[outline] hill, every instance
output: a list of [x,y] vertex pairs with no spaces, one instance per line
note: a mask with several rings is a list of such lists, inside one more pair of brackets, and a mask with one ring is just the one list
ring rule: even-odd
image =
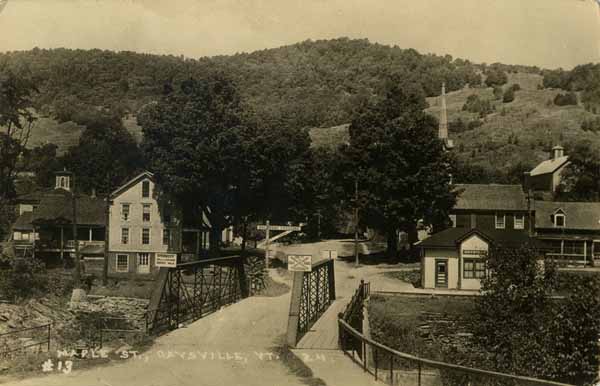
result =
[[[482,166],[489,175],[507,175],[524,166],[531,166],[545,158],[551,145],[558,142],[565,144],[582,139],[599,144],[597,132],[581,130],[582,123],[595,117],[588,103],[595,91],[587,86],[600,78],[591,75],[600,73],[600,67],[583,67],[572,71],[544,70],[533,67],[498,64],[475,64],[467,60],[429,54],[421,54],[414,50],[382,45],[363,40],[340,39],[308,41],[284,47],[234,55],[199,59],[97,50],[40,49],[0,54],[0,65],[16,69],[27,68],[38,81],[40,92],[36,100],[36,108],[40,118],[35,127],[30,145],[34,146],[48,142],[57,143],[60,152],[77,143],[85,118],[93,109],[104,108],[116,112],[137,139],[141,139],[141,129],[136,122],[136,113],[146,104],[157,99],[165,91],[190,77],[202,77],[207,71],[221,71],[235,81],[245,103],[257,112],[291,127],[310,127],[314,145],[334,146],[347,140],[347,126],[358,102],[380,98],[385,80],[394,73],[421,85],[430,105],[427,111],[439,117],[439,95],[441,82],[447,83],[450,133],[455,142],[457,156],[465,163]],[[508,81],[502,88],[518,83],[521,89],[515,93],[515,100],[507,104],[494,98],[494,89],[484,84],[499,73],[508,75]],[[574,106],[556,106],[551,101],[563,90],[541,86],[575,89],[584,103]],[[476,113],[462,110],[469,95],[477,95],[480,100],[489,101],[494,110],[482,118]]]

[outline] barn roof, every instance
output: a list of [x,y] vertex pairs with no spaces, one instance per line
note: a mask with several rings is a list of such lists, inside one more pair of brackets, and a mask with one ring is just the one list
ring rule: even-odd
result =
[[560,228],[569,229],[600,231],[600,202],[564,202],[542,201],[535,201],[534,205],[536,214],[536,228],[555,228],[552,217],[559,209],[565,214],[565,226]]
[[533,176],[551,173],[553,173],[564,165],[568,162],[568,156],[563,156],[547,160],[546,160],[537,165],[534,169],[531,170],[530,175]]
[[[36,211],[33,212],[32,222],[35,224],[50,223],[72,223],[73,215],[72,199],[71,195],[65,195],[51,194],[43,197]],[[78,195],[76,201],[76,208],[77,224],[88,225],[105,226],[105,201],[100,198],[83,195]]]
[[527,210],[527,199],[521,185],[485,184],[456,184],[454,189],[458,192],[457,201],[453,209],[466,210]]

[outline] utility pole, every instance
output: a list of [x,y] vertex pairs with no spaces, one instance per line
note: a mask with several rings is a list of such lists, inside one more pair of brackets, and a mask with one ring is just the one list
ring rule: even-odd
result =
[[269,248],[270,240],[269,242],[270,236],[270,220],[266,220],[266,235],[265,254],[265,269],[269,269]]
[[354,199],[355,203],[354,208],[354,244],[355,262],[355,266],[358,267],[359,265],[359,261],[358,238],[358,224],[359,220],[358,213],[358,176],[355,179],[355,195]]
[[108,256],[109,250],[109,231],[110,209],[111,202],[110,199],[110,193],[106,196],[105,211],[105,228],[104,255],[102,276],[102,280],[103,286],[106,286],[108,282],[108,266],[109,254]]
[[72,194],[72,226],[74,243],[74,247],[75,253],[74,262],[75,268],[73,277],[74,281],[74,288],[77,289],[81,288],[81,280],[80,263],[79,248],[77,230],[77,214],[76,203],[75,182],[75,178],[74,173],[71,178]]
[[321,240],[321,220],[322,214],[321,216],[321,211],[319,208],[317,211],[318,228],[317,231],[318,240]]

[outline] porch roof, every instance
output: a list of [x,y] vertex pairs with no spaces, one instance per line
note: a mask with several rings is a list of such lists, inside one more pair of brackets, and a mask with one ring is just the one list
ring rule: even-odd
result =
[[[72,223],[73,216],[72,199],[70,195],[47,195],[42,199],[38,208],[33,214],[32,223],[37,225],[40,224],[61,224]],[[83,195],[79,195],[76,200],[77,220],[77,224],[96,226],[105,226],[105,201],[100,198]]]

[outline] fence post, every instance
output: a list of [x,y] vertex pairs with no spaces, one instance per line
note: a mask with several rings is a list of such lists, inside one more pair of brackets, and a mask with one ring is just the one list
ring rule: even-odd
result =
[[330,259],[327,263],[328,267],[328,272],[329,294],[330,298],[329,300],[331,301],[336,299],[335,283],[334,264],[334,260]]
[[418,362],[418,386],[421,386],[421,377],[422,363],[420,362]]
[[363,339],[362,341],[362,351],[363,367],[363,371],[366,372],[367,370],[367,362],[366,347],[366,343]]
[[49,323],[48,326],[48,331],[47,329],[48,334],[47,349],[48,353],[50,350],[51,333],[51,323]]
[[245,272],[245,268],[244,264],[245,256],[240,256],[238,259],[238,277],[241,294],[242,299],[243,298],[247,298],[249,295],[249,290],[246,276]]

